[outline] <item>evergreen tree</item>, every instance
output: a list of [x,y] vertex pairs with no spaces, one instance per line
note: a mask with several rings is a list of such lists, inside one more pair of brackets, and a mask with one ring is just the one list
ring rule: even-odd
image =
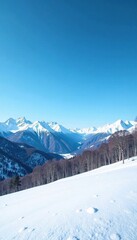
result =
[[19,191],[19,189],[21,185],[21,181],[19,176],[18,175],[16,176],[15,177],[11,179],[10,184],[10,189],[12,190]]

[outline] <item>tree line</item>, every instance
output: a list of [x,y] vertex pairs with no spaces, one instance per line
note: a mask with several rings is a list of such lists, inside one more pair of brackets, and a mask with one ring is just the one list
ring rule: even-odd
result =
[[0,182],[0,195],[2,195],[25,189],[50,183],[57,180],[68,177],[85,172],[95,169],[102,166],[117,162],[122,160],[124,165],[124,159],[131,158],[129,157],[137,156],[137,126],[132,134],[127,131],[120,131],[113,134],[109,139],[107,143],[103,143],[99,148],[84,151],[81,155],[76,156],[70,159],[64,159],[59,161],[55,159],[56,160],[51,160],[47,161],[44,165],[35,167],[32,173],[27,175],[23,177],[16,176],[13,178],[4,180]]

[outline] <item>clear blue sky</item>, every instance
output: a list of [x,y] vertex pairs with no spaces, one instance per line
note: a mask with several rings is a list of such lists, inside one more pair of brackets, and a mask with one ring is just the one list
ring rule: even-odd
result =
[[108,122],[112,122],[120,118],[124,120],[129,119],[134,119],[137,114],[137,0],[95,0],[97,1],[86,0],[0,0],[0,111],[1,109],[0,121],[3,121],[10,117],[26,116],[29,120],[36,120],[57,121],[68,127],[86,127],[94,125],[98,126]]

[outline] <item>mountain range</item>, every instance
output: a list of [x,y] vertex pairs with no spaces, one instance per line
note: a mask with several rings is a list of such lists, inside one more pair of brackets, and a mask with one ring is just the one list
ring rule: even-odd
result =
[[75,151],[78,147],[80,145],[79,142],[81,139],[81,135],[75,132],[71,131],[70,130],[55,122],[51,122],[47,123],[44,121],[36,121],[32,123],[31,121],[27,120],[24,118],[19,118],[16,120],[12,118],[11,118],[6,121],[7,122],[1,123],[0,124],[0,130],[1,136],[5,137],[11,141],[20,143],[24,143],[34,147],[42,151],[56,153],[60,154],[63,153],[69,153]]
[[23,117],[16,119],[11,118],[4,122],[0,122],[0,180],[9,177],[11,177],[17,174],[21,176],[25,175],[30,172],[38,165],[43,165],[46,161],[54,159],[62,159],[62,157],[67,157],[75,155],[80,154],[87,149],[97,148],[99,146],[104,142],[107,142],[110,136],[117,131],[124,130],[132,132],[135,127],[137,122],[133,121],[126,121],[118,120],[112,124],[108,124],[102,127],[97,128],[95,127],[79,129],[68,129],[61,125],[56,122],[52,122],[38,121],[32,122]]
[[68,129],[61,125],[56,122],[52,122],[38,121],[32,122],[24,117],[16,119],[11,118],[4,122],[0,123],[0,136],[4,137],[13,142],[22,143],[29,145],[39,150],[43,151],[47,153],[50,152],[58,154],[63,154],[72,153],[76,154],[90,148],[99,146],[102,142],[106,141],[112,134],[118,131],[123,130],[131,131],[136,126],[137,122],[133,121],[126,121],[118,120],[111,124],[107,124],[101,127],[97,128],[95,127],[79,129],[78,128],[74,129]]

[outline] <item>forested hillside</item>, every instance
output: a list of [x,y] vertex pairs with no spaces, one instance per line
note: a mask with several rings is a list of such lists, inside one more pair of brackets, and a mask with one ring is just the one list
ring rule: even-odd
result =
[[117,162],[122,160],[124,165],[124,159],[137,155],[137,128],[131,134],[127,131],[119,131],[113,134],[109,139],[108,143],[103,143],[99,148],[86,151],[83,152],[82,155],[77,156],[70,159],[64,159],[59,161],[55,160],[47,161],[44,165],[35,167],[32,173],[20,178],[17,176],[11,179],[7,179],[0,182],[0,193],[1,195],[9,193],[16,191],[25,189],[40,185],[49,183],[60,179],[78,174],[95,169],[102,166]]

